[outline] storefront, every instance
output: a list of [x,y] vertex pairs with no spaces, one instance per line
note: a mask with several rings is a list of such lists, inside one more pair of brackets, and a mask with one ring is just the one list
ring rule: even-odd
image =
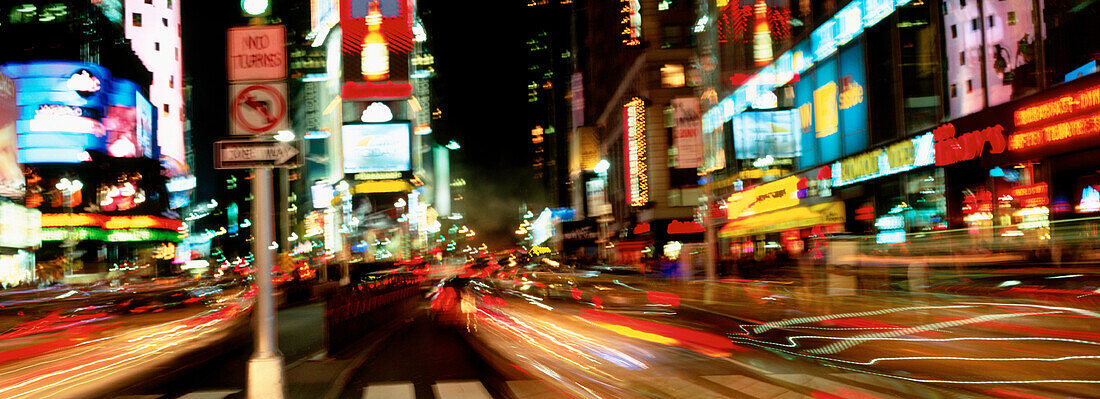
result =
[[41,233],[40,214],[37,210],[31,209],[9,202],[0,202],[0,247],[0,285],[7,287],[34,281],[38,277],[35,268],[35,255],[33,251],[41,245],[40,231]]
[[941,125],[934,130],[936,145],[936,163],[946,169],[950,227],[966,231],[963,251],[978,253],[1013,252],[1023,254],[1030,261],[1063,263],[1095,259],[1093,243],[1100,233],[1100,119],[1100,76],[1087,76],[1062,85],[1041,94],[999,106]]
[[843,202],[833,201],[831,197],[831,183],[818,178],[816,169],[807,173],[788,177],[753,187],[733,194],[726,199],[727,222],[719,231],[719,258],[722,264],[720,272],[731,273],[734,267],[741,275],[749,275],[801,256],[807,251],[815,250],[814,238],[844,231],[845,209]]

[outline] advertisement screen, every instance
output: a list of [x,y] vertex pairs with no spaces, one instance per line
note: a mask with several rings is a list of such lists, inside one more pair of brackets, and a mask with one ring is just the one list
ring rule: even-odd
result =
[[144,157],[152,159],[155,159],[154,148],[153,109],[152,105],[140,92],[136,92],[136,105],[135,109],[136,127],[137,138]]
[[[145,140],[139,137],[139,120],[138,105],[148,105],[146,101],[139,101],[138,86],[132,82],[113,78],[107,69],[92,63],[58,61],[38,61],[34,62],[6,64],[2,71],[16,81],[19,88],[18,104],[18,119],[15,125],[17,135],[18,159],[20,163],[79,163],[90,159],[89,151],[96,151],[116,157],[137,157],[152,153],[152,143],[144,147]],[[149,116],[150,123],[141,123],[141,134],[151,137],[154,127]],[[151,116],[151,106],[144,110]]]
[[24,196],[25,179],[16,157],[17,146],[16,121],[18,117],[18,112],[16,104],[16,89],[14,81],[0,73],[0,195],[11,198],[20,198]]
[[866,80],[862,57],[863,50],[860,42],[854,41],[826,59],[819,60],[794,83],[795,105],[798,114],[801,151],[799,155],[799,168],[807,168],[865,150],[868,142],[867,127],[867,110],[864,91]]
[[412,35],[413,18],[410,0],[340,0],[340,24],[342,28],[342,46],[345,87],[343,98],[348,99],[380,99],[406,96],[412,91],[409,82],[409,54],[413,48]]
[[356,124],[343,125],[343,149],[345,173],[404,171],[411,170],[411,126],[407,121],[398,123]]
[[776,158],[791,158],[798,157],[801,151],[800,119],[798,109],[792,110],[764,111],[746,111],[733,118],[736,159],[757,159],[770,155]]

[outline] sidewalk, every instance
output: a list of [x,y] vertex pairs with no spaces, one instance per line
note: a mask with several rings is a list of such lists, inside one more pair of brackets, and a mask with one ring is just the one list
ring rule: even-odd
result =
[[410,306],[404,317],[395,318],[384,325],[365,335],[351,347],[339,353],[319,359],[307,359],[285,370],[286,399],[337,399],[355,373],[393,333],[399,331],[425,310],[418,301],[414,300],[409,303],[395,306]]

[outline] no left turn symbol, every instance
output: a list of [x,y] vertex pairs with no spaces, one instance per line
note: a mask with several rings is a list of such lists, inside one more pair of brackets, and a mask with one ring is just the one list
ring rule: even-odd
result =
[[231,133],[255,135],[274,133],[287,128],[287,119],[286,88],[285,84],[243,84],[241,85],[233,85],[230,108],[232,123]]

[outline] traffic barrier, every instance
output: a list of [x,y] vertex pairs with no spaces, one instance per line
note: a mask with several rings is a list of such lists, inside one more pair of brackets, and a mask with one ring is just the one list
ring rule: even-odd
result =
[[408,274],[392,274],[380,280],[344,287],[331,295],[325,303],[325,334],[327,350],[330,355],[347,348],[374,329],[411,310],[420,291],[420,283],[424,277]]

